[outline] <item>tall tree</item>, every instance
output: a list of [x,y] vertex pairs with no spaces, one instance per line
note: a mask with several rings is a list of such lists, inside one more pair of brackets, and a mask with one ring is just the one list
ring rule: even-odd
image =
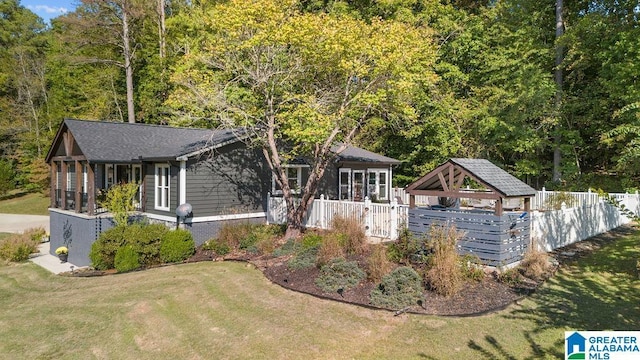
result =
[[556,86],[555,106],[556,110],[556,129],[554,137],[553,162],[553,174],[552,179],[554,182],[558,182],[562,179],[561,166],[562,159],[561,146],[562,138],[560,132],[560,127],[562,123],[560,119],[563,94],[563,72],[562,67],[564,55],[564,48],[561,43],[560,40],[564,34],[563,7],[563,0],[556,0],[555,10],[556,18],[555,32],[556,44],[556,51],[554,75]]
[[136,37],[134,33],[136,26],[143,18],[149,14],[149,4],[141,0],[83,0],[75,11],[61,18],[67,30],[62,33],[76,56],[76,63],[108,64],[117,66],[125,70],[126,88],[127,119],[131,124],[136,122],[134,96],[134,63],[136,55]]
[[[170,101],[176,109],[189,110],[197,105],[207,110],[214,126],[241,126],[250,131],[251,143],[260,146],[287,203],[288,237],[299,233],[309,205],[313,202],[318,184],[331,160],[349,144],[361,128],[375,119],[390,113],[403,114],[405,120],[416,116],[411,98],[418,85],[426,86],[435,82],[437,76],[431,71],[436,50],[429,40],[430,32],[392,21],[373,20],[370,24],[349,18],[324,15],[299,14],[295,1],[260,0],[249,2],[233,0],[216,6],[203,17],[208,33],[202,44],[183,59],[175,79],[183,87],[174,93]],[[299,202],[294,201],[294,189],[290,189],[285,164],[302,157],[310,163],[310,173]]]

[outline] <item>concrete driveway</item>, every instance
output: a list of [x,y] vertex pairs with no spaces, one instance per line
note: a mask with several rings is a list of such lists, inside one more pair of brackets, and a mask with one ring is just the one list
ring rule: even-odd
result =
[[0,214],[0,232],[11,233],[20,233],[31,228],[44,227],[48,233],[49,231],[49,216],[37,215],[6,214]]

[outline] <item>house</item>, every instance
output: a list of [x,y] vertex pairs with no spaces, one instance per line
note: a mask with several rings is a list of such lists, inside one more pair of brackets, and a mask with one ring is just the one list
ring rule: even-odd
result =
[[[91,245],[103,231],[113,226],[110,216],[100,205],[100,198],[111,185],[126,182],[135,182],[141,184],[135,200],[140,216],[172,226],[176,225],[176,209],[180,204],[189,203],[194,211],[184,224],[192,233],[198,245],[215,236],[222,224],[232,221],[265,221],[267,198],[271,194],[278,196],[279,190],[260,148],[246,146],[245,132],[240,129],[211,130],[150,125],[65,119],[58,130],[46,159],[51,168],[50,217],[51,225],[51,250],[63,245],[70,248],[69,261],[78,265],[89,265],[88,255]],[[336,157],[320,183],[318,193],[334,199],[363,200],[366,195],[382,201],[390,200],[392,169],[399,161],[355,147],[349,146]],[[302,161],[295,161],[287,166],[290,184],[295,189],[301,189],[309,174],[309,165]]]

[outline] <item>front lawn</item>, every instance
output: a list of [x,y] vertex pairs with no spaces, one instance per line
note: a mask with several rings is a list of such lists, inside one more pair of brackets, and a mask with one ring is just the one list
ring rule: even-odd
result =
[[39,193],[27,193],[20,190],[15,190],[4,196],[0,197],[0,213],[35,215],[49,215],[48,210],[50,202],[49,197]]
[[312,359],[340,358],[521,359],[558,358],[563,356],[565,330],[605,329],[636,330],[640,328],[640,287],[636,271],[632,266],[640,255],[638,248],[640,232],[633,230],[613,242],[608,242],[598,251],[560,270],[558,274],[532,296],[497,313],[476,317],[443,317],[404,314],[395,318],[391,312],[368,309],[321,299],[283,289],[269,282],[259,271],[244,263],[230,262],[203,262],[95,278],[71,278],[52,275],[33,264],[0,265],[0,359],[33,358],[106,358],[169,359],[241,358]]

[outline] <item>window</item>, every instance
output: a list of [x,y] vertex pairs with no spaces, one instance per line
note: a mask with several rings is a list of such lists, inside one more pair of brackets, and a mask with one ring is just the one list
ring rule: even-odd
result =
[[339,171],[339,199],[344,200],[363,201],[366,195],[373,200],[389,200],[389,182],[390,178],[388,169],[366,169],[366,183],[365,180],[365,170],[354,170],[347,168],[341,168]]
[[71,164],[67,166],[67,175],[66,182],[67,180],[66,189],[68,191],[74,191],[73,186],[73,179],[75,175],[75,165],[71,165]]
[[351,200],[351,169],[347,168],[339,168],[339,200]]
[[156,164],[155,169],[155,209],[165,211],[169,211],[170,195],[170,168],[168,164]]
[[[309,166],[307,165],[284,165],[283,167],[286,171],[288,182],[290,188],[294,194],[300,194],[302,187],[302,169]],[[272,194],[283,194],[282,190],[275,179],[275,175],[272,178]]]
[[388,181],[389,173],[387,169],[368,169],[368,196],[373,200],[388,200],[388,191],[389,193]]

